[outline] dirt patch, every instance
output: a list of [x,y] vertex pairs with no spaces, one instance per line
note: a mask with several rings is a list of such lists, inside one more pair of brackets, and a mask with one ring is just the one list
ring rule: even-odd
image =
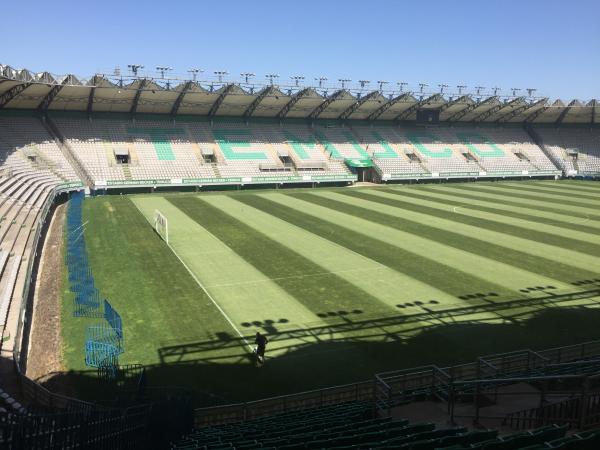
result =
[[54,212],[45,240],[35,290],[27,370],[27,376],[32,379],[40,381],[54,372],[59,372],[63,370],[62,362],[61,313],[62,288],[63,246],[63,231],[67,205],[59,205]]

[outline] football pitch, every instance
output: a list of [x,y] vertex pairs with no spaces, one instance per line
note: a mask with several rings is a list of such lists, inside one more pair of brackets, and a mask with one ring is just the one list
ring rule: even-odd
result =
[[[524,348],[541,348],[599,338],[600,300],[600,183],[539,181],[535,182],[399,185],[374,188],[348,188],[238,191],[191,194],[162,194],[95,197],[84,202],[85,239],[97,287],[123,316],[125,347],[120,364],[146,364],[151,384],[183,386],[215,394],[230,402],[368,379],[376,372],[428,364],[468,363],[479,355]],[[71,302],[64,301],[62,329],[65,367],[83,371],[84,326],[93,319],[72,318]],[[266,366],[256,369],[250,361],[256,330],[268,335]],[[168,219],[169,243],[164,242],[152,227],[156,209]]]

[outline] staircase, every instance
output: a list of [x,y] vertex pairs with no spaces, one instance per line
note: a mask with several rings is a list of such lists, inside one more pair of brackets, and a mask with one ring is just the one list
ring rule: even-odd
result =
[[39,119],[43,125],[54,140],[67,160],[71,165],[78,176],[86,186],[94,186],[92,178],[87,172],[82,165],[74,155],[74,152],[64,138],[53,121],[48,117]]
[[211,166],[215,175],[216,178],[221,178],[221,174],[218,168],[218,164],[216,163],[211,163]]
[[560,162],[549,152],[547,150],[544,145],[542,137],[533,128],[530,124],[526,123],[524,125],[524,129],[531,138],[540,148],[544,154],[552,163],[557,169],[562,171]]
[[129,164],[122,164],[122,169],[126,180],[130,180],[132,179],[132,175],[130,169]]

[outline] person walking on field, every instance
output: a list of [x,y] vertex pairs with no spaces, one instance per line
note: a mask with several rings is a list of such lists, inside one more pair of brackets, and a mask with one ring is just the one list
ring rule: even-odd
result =
[[256,332],[256,336],[255,341],[256,346],[257,363],[261,365],[264,364],[266,347],[268,341],[267,337],[263,335],[259,332]]

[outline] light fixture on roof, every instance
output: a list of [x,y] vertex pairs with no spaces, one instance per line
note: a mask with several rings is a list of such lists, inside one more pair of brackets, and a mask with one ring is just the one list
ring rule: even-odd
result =
[[362,86],[360,87],[364,89],[365,85],[371,84],[369,80],[359,80],[359,84]]
[[380,80],[376,82],[379,84],[379,91],[383,91],[383,87],[385,84],[389,84],[387,83],[389,82]]
[[459,96],[460,95],[462,94],[462,90],[466,88],[468,86],[464,85],[457,85]]
[[428,84],[424,83],[419,83],[420,89],[420,93],[422,94],[424,90],[425,87],[428,87]]
[[161,79],[162,77],[164,79],[166,71],[167,72],[173,70],[171,67],[165,66],[157,66],[156,69],[161,75]]
[[264,76],[270,80],[270,85],[273,86],[274,84],[274,80],[278,78],[279,78],[279,74],[268,74]]
[[132,72],[134,77],[137,77],[138,75],[138,70],[144,68],[144,66],[139,64],[128,64],[128,67],[131,72]]
[[300,82],[306,78],[303,76],[291,76],[290,79],[294,81],[296,87],[298,87]]
[[514,97],[515,97],[517,92],[521,90],[520,88],[511,88],[513,98]]
[[400,91],[401,94],[403,91],[403,87],[408,85],[408,83],[406,82],[398,82],[396,83],[399,87]]
[[223,77],[229,74],[229,72],[225,71],[213,71],[214,75],[218,77],[219,84],[220,83],[222,83]]
[[526,90],[528,93],[528,95],[530,98],[534,96],[532,95],[538,90],[535,88],[527,88]]
[[445,88],[450,86],[446,84],[441,83],[443,84],[438,84],[438,86],[440,89],[440,93],[443,94]]
[[342,89],[345,89],[345,84],[352,81],[351,79],[339,79],[337,80],[341,83]]
[[493,89],[492,87],[493,95],[496,96],[498,92],[499,91],[502,89],[498,87],[494,87]]
[[[478,96],[479,96],[482,90],[486,88],[482,86],[475,86],[476,92]],[[497,89],[499,88],[495,88],[493,89]]]
[[316,78],[313,79],[316,81],[318,81],[320,89],[322,86],[323,82],[328,80],[328,78],[323,76]]
[[197,77],[198,74],[204,72],[204,70],[196,68],[191,68],[186,71],[192,74],[192,77],[193,81],[196,81]]
[[246,85],[247,84],[249,83],[249,79],[255,76],[255,73],[247,72],[243,72],[245,73],[241,73],[240,76],[244,77]]

